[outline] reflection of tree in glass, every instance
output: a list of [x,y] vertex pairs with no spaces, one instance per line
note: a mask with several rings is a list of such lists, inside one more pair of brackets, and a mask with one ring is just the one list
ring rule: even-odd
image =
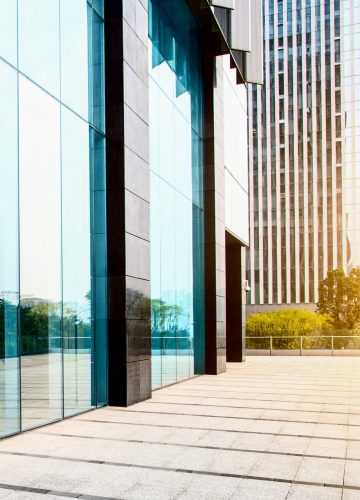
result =
[[60,348],[60,319],[61,307],[59,303],[37,298],[24,298],[21,303],[20,308],[21,347],[21,355],[47,353],[51,348]]
[[92,335],[91,328],[90,307],[79,311],[66,305],[63,310],[63,328],[64,348],[77,350],[82,349],[91,350]]
[[184,309],[180,306],[167,304],[163,299],[151,299],[151,319],[152,341],[153,349],[168,347],[166,348],[188,349],[190,340],[190,326],[188,321],[181,321],[180,318],[186,316]]
[[182,314],[183,310],[180,306],[176,305],[169,305],[164,301],[160,299],[152,299],[151,304],[151,312],[152,314],[151,319],[152,331],[161,334],[167,333],[170,336],[176,334],[178,329],[177,322],[177,318]]
[[[61,349],[61,303],[49,301],[44,299],[27,297],[22,300],[19,307],[21,338],[21,355],[48,353],[50,349]],[[79,311],[74,307],[64,305],[62,313],[62,323],[65,348],[86,349],[91,349],[91,323],[90,292],[86,294],[87,306]],[[0,297],[0,358],[16,356],[18,352],[17,321],[18,306]]]
[[12,357],[17,355],[17,309],[16,305],[11,302],[4,299],[5,298],[0,298],[0,358],[8,357]]

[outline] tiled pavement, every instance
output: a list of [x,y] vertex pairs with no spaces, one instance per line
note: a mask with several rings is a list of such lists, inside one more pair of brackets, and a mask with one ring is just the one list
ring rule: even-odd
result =
[[106,408],[94,411],[45,427],[0,442],[0,498],[53,498],[182,499],[225,499],[360,500],[360,358],[296,357],[253,357],[243,364],[229,364],[227,373],[219,376],[203,376],[154,392],[152,400],[127,408]]

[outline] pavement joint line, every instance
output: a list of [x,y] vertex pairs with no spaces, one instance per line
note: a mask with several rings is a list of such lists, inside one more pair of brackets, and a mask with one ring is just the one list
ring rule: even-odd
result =
[[35,493],[45,495],[52,495],[70,498],[77,498],[85,500],[122,500],[118,497],[108,497],[93,495],[88,495],[80,493],[75,493],[48,489],[32,487],[11,484],[5,483],[0,483],[0,489],[15,491],[19,491],[29,493]]
[[175,443],[171,442],[151,441],[140,440],[134,439],[116,438],[82,435],[45,432],[37,432],[38,435],[48,435],[62,437],[96,440],[112,441],[139,444],[146,444],[164,446],[170,446],[186,448],[202,449],[223,451],[247,453],[254,453],[270,455],[290,456],[308,458],[314,458],[334,460],[341,460],[360,461],[360,458],[354,458],[342,456],[337,456],[321,455],[301,453],[284,452],[268,450],[245,449],[241,448],[233,448],[213,446],[207,445]]
[[[279,380],[279,377],[275,375],[264,378],[254,376],[250,377],[231,375],[227,371],[224,377],[223,374],[212,376],[207,375],[205,381],[210,381],[212,380],[217,381],[224,378],[227,380],[245,382],[253,382],[254,380],[267,382],[270,380]],[[329,377],[325,376],[323,380],[335,380],[338,382],[344,380],[344,384],[338,383],[334,386],[339,387],[345,384],[345,382],[350,381],[360,380],[360,376],[351,376],[343,378],[335,376],[336,377]],[[301,381],[302,385],[313,385],[312,381],[314,378],[313,376],[309,376],[306,380],[303,374]],[[286,381],[292,381],[299,382],[299,379],[295,377],[287,377]],[[323,382],[322,385],[328,385],[328,383]],[[285,374],[287,372],[281,372]],[[318,377],[317,380],[321,380]],[[307,379],[308,381],[306,384]]]
[[240,430],[217,428],[191,427],[193,426],[183,426],[163,424],[145,423],[122,421],[96,420],[94,419],[78,419],[77,417],[77,421],[89,422],[107,424],[111,424],[124,425],[122,424],[131,425],[153,427],[173,428],[178,429],[198,430],[213,431],[232,433],[238,433],[268,435],[290,437],[298,437],[311,438],[332,440],[341,441],[360,442],[360,439],[350,438],[349,439],[338,437],[323,436],[300,434],[281,433],[267,432],[256,431]]
[[[204,387],[216,387],[214,388],[223,387],[233,387],[237,389],[242,389],[247,388],[252,389],[260,387],[258,384],[249,385],[245,385],[239,384],[234,385],[222,383],[214,383],[210,384],[206,382],[187,384],[191,389],[195,388],[197,391],[197,386]],[[294,385],[289,384],[285,384],[281,387],[277,387],[275,388],[287,390],[289,388],[294,389],[300,391],[304,391],[308,389],[306,387],[302,388],[298,386],[299,387],[294,387]],[[352,393],[358,394],[360,398],[360,390],[356,389],[345,389],[349,395]],[[333,392],[337,393],[339,389],[332,389],[330,388],[326,390],[329,392]],[[316,383],[316,389],[318,390],[320,386]],[[325,387],[334,387],[334,385],[328,385]],[[303,384],[306,386],[311,384]],[[273,382],[270,386],[273,387]],[[340,386],[345,387],[345,384]],[[186,386],[185,389],[189,389]]]
[[[297,385],[298,388],[312,386],[316,385],[318,389],[329,387],[331,388],[336,387],[341,387],[348,388],[349,386],[348,381],[354,382],[355,377],[348,377],[347,379],[340,383],[337,377],[330,378],[326,377],[322,383],[319,378],[319,382],[314,383],[311,378],[307,383],[303,379],[301,383]],[[282,381],[277,377],[273,377],[269,377],[265,379],[256,379],[257,383],[261,381],[268,384],[270,379],[272,387],[274,383],[280,386],[287,387],[289,386],[291,382],[298,382],[298,379],[288,377],[286,382]],[[253,385],[247,385],[250,384],[254,381],[254,377],[248,380],[242,377],[226,377],[226,381],[230,380],[230,382],[239,382],[239,387],[253,387]],[[210,385],[207,383],[212,381],[210,380],[204,380],[204,382],[199,382],[187,385]],[[219,378],[213,378],[214,382],[222,382],[223,379]],[[332,385],[328,380],[334,380],[338,383]],[[247,383],[246,386],[242,384]],[[217,374],[216,377],[220,377]]]
[[[262,401],[287,403],[300,404],[323,405],[345,406],[348,407],[349,403],[338,403],[320,402],[322,403],[316,402],[303,402],[287,400],[283,400],[279,401],[279,399],[266,399],[262,398],[260,399],[238,398],[233,396],[229,397],[213,396],[209,396],[187,395],[185,396],[181,394],[168,394],[164,393],[159,397],[181,397],[183,396],[188,398],[192,398],[213,399],[217,399],[247,401]],[[360,406],[360,402],[358,405],[350,403],[353,406]],[[111,406],[105,406],[102,408],[111,408]],[[153,394],[152,398],[159,396]],[[296,410],[299,411],[308,411],[306,410]],[[323,411],[327,413],[326,409]],[[243,408],[248,408],[247,406]],[[288,411],[287,409],[283,411]],[[316,409],[312,411],[317,411]],[[149,400],[149,402],[153,400]]]
[[[185,391],[192,391],[209,392],[213,393],[216,391],[213,389],[203,389],[187,387],[185,387],[178,390]],[[307,397],[321,397],[324,395],[319,393],[311,394],[308,393],[304,394],[299,394],[289,393],[286,395],[290,396],[303,397],[309,396]],[[285,394],[282,392],[267,392],[264,394],[271,395],[282,396]],[[219,392],[224,393],[233,393],[238,391],[232,390],[227,390],[222,388]],[[243,392],[243,394],[250,394],[255,391],[249,391],[247,392]],[[236,386],[235,386],[238,390],[243,388]],[[208,387],[213,387],[209,384],[205,385]],[[360,392],[358,397],[357,395],[356,398],[360,399]],[[346,397],[342,397],[338,399],[346,399]],[[224,386],[219,386],[222,387],[228,387],[228,385]],[[331,397],[333,396],[328,396]],[[342,403],[345,404],[347,403]]]
[[[295,382],[291,384],[283,385],[277,384],[276,381],[272,381],[271,385],[271,389],[283,390],[285,391],[289,389],[298,391],[313,390],[321,390],[329,392],[337,392],[340,390],[346,391],[346,393],[351,394],[351,393],[360,394],[359,389],[349,389],[349,384],[310,384],[306,384],[300,385]],[[186,387],[187,391],[189,389],[198,390],[198,387],[206,387],[210,386],[219,387],[234,387],[237,389],[250,389],[259,388],[259,384],[250,385],[236,384],[211,384],[202,382],[195,384],[188,384]],[[262,389],[266,389],[270,387],[268,385],[269,381],[265,382],[264,380],[261,387]]]
[[207,415],[186,413],[166,412],[162,411],[160,412],[145,410],[133,410],[125,409],[109,408],[105,408],[105,410],[110,411],[114,411],[126,413],[138,413],[162,415],[186,416],[206,418],[218,418],[225,419],[246,420],[259,421],[274,422],[285,423],[312,424],[327,425],[351,427],[360,427],[360,424],[352,424],[348,425],[347,423],[320,422],[316,421],[289,420],[282,419],[254,417],[250,417],[215,415]]
[[[331,411],[323,410],[313,410],[291,409],[272,408],[264,407],[257,407],[222,405],[216,405],[197,403],[189,403],[158,401],[151,399],[145,403],[154,404],[176,405],[185,406],[210,407],[217,408],[224,408],[244,410],[262,410],[271,411],[290,412],[309,413],[330,414],[349,415],[360,416],[360,411],[359,413],[349,412]],[[111,410],[111,407],[105,407],[110,410]],[[349,406],[348,404],[343,406]]]
[[[328,488],[337,488],[360,491],[360,486],[339,484],[335,483],[327,483],[304,481],[294,479],[276,478],[271,477],[219,472],[171,467],[132,464],[109,461],[94,461],[103,465],[150,470],[157,470],[167,472],[185,473],[189,474],[231,478],[284,483],[290,484],[318,486]],[[7,485],[9,489],[31,492],[35,492],[46,495],[51,494],[51,490],[38,488],[32,488],[24,486],[11,485]],[[87,463],[95,463],[91,460],[66,457],[49,456],[46,459],[65,461]],[[22,456],[34,458],[39,458],[38,454],[9,452],[1,451],[2,454]],[[89,496],[91,498],[105,500],[119,500],[112,497]],[[90,498],[84,495],[80,494],[76,498]],[[6,485],[0,484],[0,488],[6,489]],[[62,496],[70,496],[69,493],[64,492]]]

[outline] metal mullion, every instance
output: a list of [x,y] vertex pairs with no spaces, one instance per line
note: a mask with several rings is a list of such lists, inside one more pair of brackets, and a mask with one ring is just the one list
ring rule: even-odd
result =
[[328,247],[327,243],[328,239],[327,228],[327,157],[326,146],[327,142],[326,131],[327,128],[326,123],[326,54],[325,14],[324,5],[321,4],[320,14],[321,30],[321,57],[322,61],[321,68],[321,94],[322,98],[321,109],[321,121],[322,143],[322,229],[323,239],[322,243],[323,247],[323,277],[325,277],[328,270]]
[[[293,44],[293,111],[294,133],[294,224],[295,228],[299,228],[299,181],[298,158],[298,143],[297,139],[298,135],[298,108],[297,81],[298,83],[297,74],[297,64],[298,60],[297,43],[297,13],[296,4],[297,0],[293,0],[292,6],[293,8],[292,14]],[[295,299],[296,303],[300,303],[300,242],[299,231],[295,229],[295,283],[296,281]],[[294,49],[296,46],[296,52]]]
[[[285,168],[285,228],[286,250],[286,302],[291,304],[291,244],[290,233],[291,229],[290,226],[290,211],[291,207],[290,202],[290,189],[289,168]],[[288,89],[284,93],[284,114],[285,122],[284,120],[285,140],[285,164],[289,166],[289,131],[288,108],[289,95],[288,78],[288,52],[287,19],[288,21],[287,5],[284,1],[283,10],[283,26],[286,27],[286,36],[284,36],[284,47],[283,51],[284,55],[283,63],[284,73],[284,87]]]
[[253,99],[253,84],[250,84],[248,92],[249,126],[249,191],[250,195],[249,202],[250,236],[249,234],[250,244],[249,254],[250,260],[250,279],[251,283],[250,300],[251,304],[255,304],[255,278],[254,263],[255,259],[254,236],[254,197],[253,178],[254,174],[253,163],[253,150],[254,146],[253,139],[253,105],[252,107]]
[[[345,176],[346,148],[345,137],[345,111],[344,107],[345,85],[345,80],[344,69],[342,66],[341,85],[341,107],[340,105],[341,119],[342,159],[342,168],[341,166],[342,174],[342,222],[342,261],[341,266],[346,273],[347,269],[347,233],[345,220],[346,220],[345,200],[344,185],[346,189]],[[340,2],[340,41],[344,40],[344,28],[343,24],[344,14],[344,6],[342,2]],[[344,60],[344,45],[341,41],[340,56],[341,66]],[[353,37],[353,27],[350,35]]]
[[272,242],[272,194],[271,189],[272,185],[271,168],[271,149],[272,145],[271,138],[271,123],[270,110],[271,104],[269,83],[270,79],[269,47],[269,27],[268,23],[269,19],[269,7],[268,2],[265,2],[265,16],[266,21],[265,26],[265,56],[266,70],[265,85],[263,88],[263,92],[265,92],[266,110],[265,123],[266,121],[267,152],[266,162],[267,174],[267,229],[268,261],[268,303],[273,304],[273,265]]
[[331,167],[332,175],[331,191],[332,197],[332,223],[333,225],[332,231],[333,263],[333,268],[337,268],[337,207],[336,184],[336,129],[335,106],[335,59],[334,26],[334,4],[332,0],[330,3],[330,36],[331,80],[331,131],[332,153],[332,163]]
[[[276,227],[277,235],[276,267],[277,271],[277,303],[281,305],[282,299],[282,287],[281,264],[281,211],[280,188],[280,176],[279,151],[279,132],[276,126],[275,131],[276,145],[275,149],[276,153],[275,167],[276,177],[276,217],[277,223]],[[278,37],[277,22],[275,22],[278,17],[277,3],[274,1],[274,68],[278,68]],[[275,126],[276,124],[276,120],[279,115],[279,109],[278,100],[275,98]],[[279,89],[278,78],[275,78],[274,87],[275,96],[278,96]]]
[[263,201],[262,197],[263,193],[262,178],[262,140],[263,134],[262,112],[261,87],[257,86],[257,128],[258,132],[257,137],[257,143],[258,155],[257,159],[258,169],[258,222],[259,244],[259,303],[264,304],[264,293],[263,289],[264,285],[263,246]]
[[314,302],[317,303],[318,299],[318,283],[319,279],[318,258],[318,198],[317,185],[318,181],[317,164],[317,122],[316,118],[317,114],[316,79],[316,41],[315,37],[316,29],[316,6],[312,4],[311,11],[311,25],[312,47],[312,54],[311,52],[312,64],[312,114],[312,167],[313,173],[312,177],[313,187],[313,265],[314,281],[313,285],[314,289]]
[[307,98],[306,71],[307,67],[306,50],[306,7],[305,0],[302,0],[302,57],[303,61],[302,82],[302,88],[303,106],[302,110],[303,124],[303,187],[302,185],[303,192],[304,214],[304,249],[304,302],[309,303],[309,241],[308,234],[309,230],[308,219],[308,212],[309,208],[308,201],[308,186],[307,182],[308,178],[307,137],[307,105]]

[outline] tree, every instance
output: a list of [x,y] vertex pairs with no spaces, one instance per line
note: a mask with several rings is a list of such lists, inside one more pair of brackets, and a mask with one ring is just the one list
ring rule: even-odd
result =
[[[273,349],[300,349],[300,337],[305,335],[306,339],[305,348],[318,348],[324,342],[321,337],[330,325],[328,316],[307,310],[291,308],[292,309],[280,309],[254,314],[248,317],[246,323],[246,333],[247,337],[273,337]],[[247,347],[257,349],[261,348],[265,349],[269,349],[269,339],[258,339],[248,339]]]
[[317,306],[317,310],[321,313],[325,313],[333,318],[334,326],[341,329],[357,329],[360,325],[360,269],[353,268],[347,277],[342,269],[333,270],[328,272],[326,278],[319,283],[319,300]]
[[308,310],[292,308],[290,309],[279,309],[255,314],[251,315],[247,318],[246,325],[247,336],[276,336],[278,337],[289,336],[298,337],[296,336],[316,334],[319,333],[328,326],[329,319],[326,315],[318,314]]

